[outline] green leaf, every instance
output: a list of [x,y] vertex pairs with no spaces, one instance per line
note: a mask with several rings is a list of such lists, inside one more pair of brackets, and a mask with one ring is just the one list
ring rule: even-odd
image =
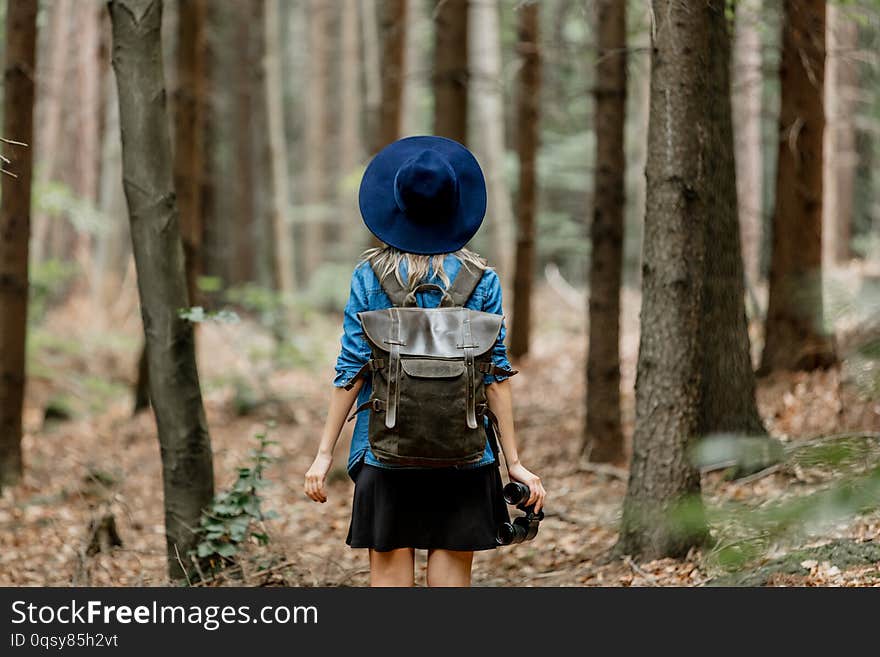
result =
[[234,545],[230,543],[219,544],[216,548],[216,553],[224,557],[232,557],[238,552],[238,548]]

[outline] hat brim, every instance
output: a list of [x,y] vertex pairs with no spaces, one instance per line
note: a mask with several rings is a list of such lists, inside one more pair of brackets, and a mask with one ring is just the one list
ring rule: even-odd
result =
[[[485,215],[487,203],[486,184],[480,165],[468,149],[454,140],[436,136],[412,136],[393,142],[380,151],[372,160],[365,171],[359,188],[359,207],[364,222],[369,230],[381,241],[403,251],[417,254],[430,255],[453,252],[463,247],[477,232]],[[433,149],[445,157],[455,172],[458,182],[458,201],[454,214],[445,221],[425,221],[409,216],[397,205],[394,192],[394,180],[397,170],[404,162],[425,149]]]

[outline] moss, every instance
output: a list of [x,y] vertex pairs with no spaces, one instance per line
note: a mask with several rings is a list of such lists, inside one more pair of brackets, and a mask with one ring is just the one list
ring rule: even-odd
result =
[[717,578],[710,582],[709,586],[738,587],[750,587],[765,586],[775,574],[803,575],[810,572],[800,564],[808,560],[814,560],[818,562],[829,562],[840,569],[876,563],[880,563],[880,543],[871,541],[861,543],[851,540],[836,540],[821,546],[795,550],[780,558],[773,560],[768,563],[745,572],[739,572]]

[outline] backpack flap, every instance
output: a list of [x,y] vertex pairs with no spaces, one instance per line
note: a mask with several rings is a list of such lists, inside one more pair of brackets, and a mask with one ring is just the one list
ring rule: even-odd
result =
[[[479,357],[492,349],[501,329],[504,316],[463,308],[395,308],[362,312],[358,313],[366,337],[373,346],[385,352],[390,352],[394,342],[399,343],[399,355],[432,358],[465,358],[464,347],[471,347],[474,357]],[[392,311],[398,314],[397,326],[392,327]],[[467,345],[462,340],[469,323],[469,339]],[[395,335],[391,335],[393,327]]]

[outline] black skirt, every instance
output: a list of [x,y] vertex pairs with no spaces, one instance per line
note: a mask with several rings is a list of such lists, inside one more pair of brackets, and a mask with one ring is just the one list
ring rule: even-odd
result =
[[486,550],[498,547],[496,540],[499,525],[510,520],[506,504],[502,496],[502,479],[495,463],[473,468],[399,469],[380,468],[360,462],[352,474],[355,484],[351,521],[346,543],[355,548],[371,548],[381,552],[400,548],[437,549],[468,551]]

